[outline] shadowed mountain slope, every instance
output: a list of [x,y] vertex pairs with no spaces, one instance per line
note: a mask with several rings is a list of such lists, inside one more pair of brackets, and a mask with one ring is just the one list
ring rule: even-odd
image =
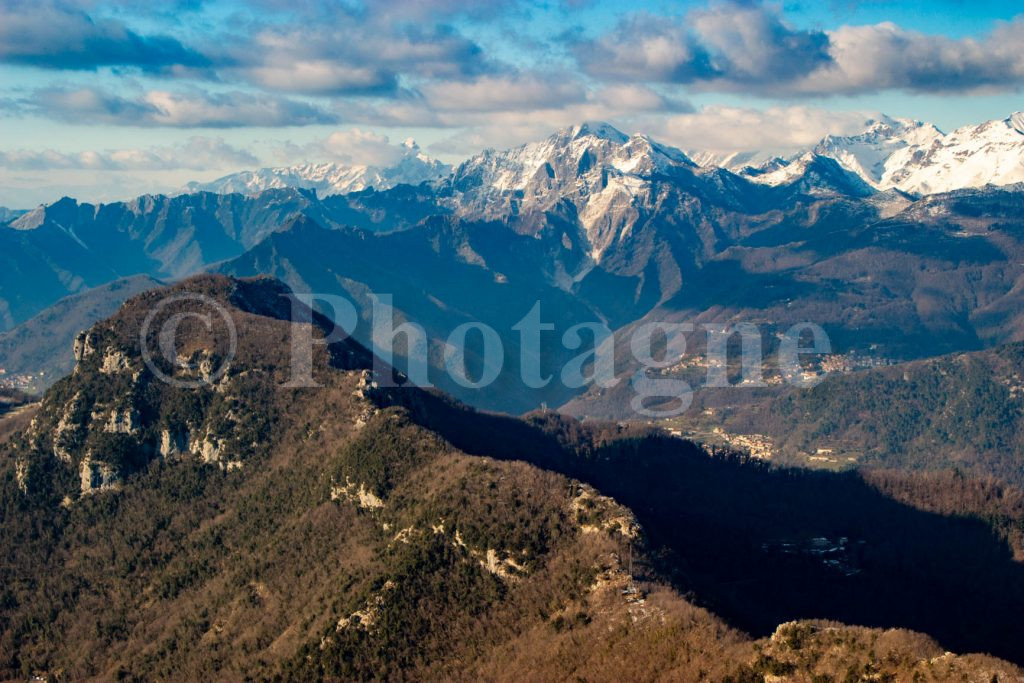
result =
[[[76,371],[46,393],[35,422],[0,451],[1,535],[8,552],[0,562],[0,666],[5,677],[161,679],[483,679],[538,678],[733,680],[883,675],[928,680],[1013,680],[1021,671],[986,656],[947,657],[932,640],[906,631],[864,629],[817,621],[784,625],[771,638],[756,642],[680,596],[665,579],[695,588],[699,600],[722,606],[737,623],[751,619],[739,599],[757,594],[727,581],[716,561],[753,549],[762,535],[783,530],[822,510],[792,511],[775,500],[849,497],[862,490],[855,481],[769,473],[729,458],[709,458],[682,442],[589,429],[547,418],[525,422],[479,414],[418,389],[378,390],[366,369],[371,357],[352,341],[316,347],[313,372],[320,387],[287,388],[292,332],[286,288],[274,281],[205,277],[133,298],[114,316],[80,337]],[[975,525],[917,513],[863,491],[863,523],[837,510],[804,529],[826,534],[845,524],[867,538],[861,579],[852,577],[853,590],[816,608],[828,612],[880,584],[895,552],[874,545],[868,522],[891,524],[898,548],[912,529],[922,537],[894,557],[972,562],[943,579],[930,574],[931,564],[903,566],[889,591],[925,577],[940,588],[960,589],[963,574],[985,567],[989,583],[970,596],[983,600],[1016,570]],[[156,309],[155,330],[172,318],[182,321],[174,347],[179,363],[143,362],[139,328]],[[785,588],[801,578],[845,580],[809,554],[776,560],[771,548],[729,571],[755,564],[796,569],[794,577],[766,576]],[[762,595],[749,606],[765,620],[783,611],[776,603],[792,590]],[[992,623],[970,636],[989,650],[1004,649],[993,632],[1003,608],[991,608]],[[209,328],[193,315],[213,300],[227,314]],[[971,640],[939,619],[944,644]],[[810,613],[818,583],[792,609]],[[237,354],[224,345],[229,319],[237,331]],[[909,596],[881,614],[906,618]],[[711,500],[726,489],[726,478],[736,482],[737,499]],[[156,369],[178,380],[177,385],[156,381]],[[584,482],[542,467],[580,472]],[[635,509],[600,495],[612,490]],[[1007,611],[1016,604],[1015,592],[1005,593]],[[969,602],[952,600],[950,615]],[[639,448],[649,466],[635,466]],[[601,493],[585,480],[606,483]]]
[[73,341],[78,334],[96,322],[113,315],[125,300],[143,291],[161,286],[161,281],[145,276],[136,276],[116,281],[64,298],[27,321],[0,336],[0,366],[10,375],[22,374],[43,375],[33,378],[30,388],[39,392],[70,372],[74,368]]

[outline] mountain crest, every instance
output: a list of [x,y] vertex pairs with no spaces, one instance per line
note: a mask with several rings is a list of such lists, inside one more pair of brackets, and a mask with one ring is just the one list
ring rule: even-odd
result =
[[236,193],[254,195],[268,189],[283,188],[315,189],[322,197],[371,189],[382,191],[402,184],[415,185],[443,178],[451,172],[451,167],[424,154],[414,139],[408,138],[401,144],[401,157],[392,163],[376,164],[348,164],[332,162],[307,163],[285,167],[270,167],[230,174],[206,183],[190,182],[178,194],[185,194],[206,191],[222,194]]
[[609,124],[601,122],[585,122],[558,131],[545,139],[502,151],[487,151],[468,160],[458,167],[452,177],[450,206],[458,214],[475,219],[498,219],[526,213],[542,213],[569,206],[578,218],[592,259],[599,260],[608,247],[626,233],[645,207],[652,205],[657,178],[664,176],[692,175],[697,166],[682,152],[640,135],[628,136]]
[[585,137],[595,137],[612,142],[624,143],[630,137],[607,122],[599,121],[586,121],[561,131],[555,135],[560,137],[565,134],[572,139],[577,139]]
[[[882,191],[892,189],[918,196],[993,185],[1008,185],[1024,181],[1024,113],[1014,113],[1007,118],[962,127],[947,134],[930,123],[886,116],[870,121],[863,132],[849,136],[828,135],[808,151],[834,160],[846,170],[856,174],[874,189]],[[771,158],[754,167],[743,168],[738,172],[757,182],[773,185],[787,181],[792,175],[778,172],[781,164]],[[802,152],[789,158],[786,165],[791,165],[802,157]]]
[[1023,135],[1024,135],[1024,112],[1015,112],[1006,120],[1012,128]]

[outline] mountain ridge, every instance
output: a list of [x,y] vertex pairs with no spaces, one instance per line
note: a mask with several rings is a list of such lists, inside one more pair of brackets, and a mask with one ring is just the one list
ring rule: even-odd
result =
[[[786,173],[771,173],[787,168],[808,153],[833,158],[847,170],[857,174],[868,184],[880,191],[894,189],[920,196],[943,193],[961,189],[1011,185],[1024,181],[1024,114],[1016,112],[1005,118],[966,125],[946,134],[933,125],[919,121],[886,117],[871,122],[862,133],[846,136],[828,135],[810,149],[787,158],[759,160],[757,153],[742,153],[721,160],[743,176],[770,184],[788,178]],[[705,157],[705,163],[715,163],[716,157]]]
[[[550,159],[536,160],[545,144],[557,139],[563,147],[580,138],[597,138],[611,146],[646,145],[658,151],[643,161],[667,168],[676,165],[725,169],[761,183],[778,184],[791,180],[796,172],[772,174],[809,153],[831,158],[878,191],[895,189],[920,196],[965,188],[1012,184],[1024,180],[1024,113],[1018,111],[1005,118],[963,126],[947,134],[928,122],[884,115],[866,121],[864,131],[851,135],[827,135],[810,147],[786,158],[751,150],[720,154],[690,147],[688,153],[639,134],[628,135],[604,121],[587,121],[558,130],[546,141],[529,142],[506,151],[486,150],[452,167],[424,155],[416,144],[406,140],[404,156],[394,165],[368,165],[322,162],[233,173],[210,182],[190,182],[179,192],[254,193],[273,188],[297,187],[316,190],[325,196],[369,189],[386,190],[398,184],[451,184],[457,189],[462,180],[498,158],[511,163],[489,183],[497,193],[523,190]],[[612,167],[628,176],[632,171],[626,158]]]
[[[171,197],[147,195],[128,202],[94,205],[67,199],[37,209],[0,230],[0,326],[10,329],[64,297],[137,273],[167,280],[218,267],[242,276],[270,272],[301,288],[354,297],[363,315],[372,308],[365,293],[401,291],[408,299],[394,304],[411,321],[421,316],[441,343],[458,324],[477,318],[498,324],[508,353],[520,347],[510,327],[539,300],[563,321],[582,322],[585,314],[625,334],[651,315],[693,322],[744,320],[787,326],[806,319],[821,323],[843,353],[866,347],[898,360],[1024,339],[1024,322],[1018,309],[1021,194],[1017,186],[965,190],[919,198],[894,190],[879,193],[829,156],[809,155],[779,184],[758,183],[720,168],[699,168],[684,154],[639,135],[627,135],[607,124],[592,122],[563,129],[536,143],[475,156],[440,183],[320,197],[312,190],[274,189],[255,195],[200,193]],[[516,396],[516,401],[487,408],[520,411],[545,403],[563,406],[572,396],[493,392],[490,397]],[[313,223],[317,230],[288,231],[298,215]],[[465,287],[444,278],[457,271],[479,286]],[[508,304],[495,316],[493,302]],[[460,399],[471,395],[448,385]]]
[[267,167],[252,171],[242,171],[226,175],[208,182],[191,181],[173,195],[200,192],[213,192],[219,194],[257,194],[268,189],[298,188],[315,190],[322,196],[345,194],[369,189],[386,190],[400,184],[417,185],[439,179],[450,173],[451,167],[424,154],[413,140],[409,139],[403,145],[400,160],[390,164],[352,164],[336,162],[308,162],[292,166]]
[[[583,425],[546,412],[519,419],[478,413],[429,390],[376,388],[365,350],[346,340],[315,348],[315,387],[286,388],[289,327],[286,288],[275,280],[202,276],[131,299],[115,316],[92,327],[79,340],[77,370],[47,393],[32,424],[0,449],[0,534],[11,551],[0,558],[0,672],[9,677],[214,678],[278,677],[283,680],[396,678],[501,679],[511,669],[516,677],[612,679],[627,677],[750,681],[772,676],[887,676],[987,682],[1020,676],[1017,666],[982,655],[951,656],[932,639],[892,624],[923,624],[944,613],[920,597],[944,589],[951,617],[930,621],[942,643],[1011,653],[1018,631],[1019,567],[1009,563],[982,523],[934,517],[894,503],[851,477],[773,473],[730,453],[712,457],[692,444],[622,425]],[[197,294],[218,303],[238,330],[238,351],[227,371],[199,384],[173,385],[157,381],[141,356],[142,327],[157,303],[171,297],[166,317],[202,310]],[[195,380],[225,357],[222,325],[183,324],[174,342],[191,363],[159,363],[179,380]],[[840,551],[838,569],[813,553],[777,553],[769,540],[793,526],[805,534],[852,533],[858,551]],[[804,600],[823,614],[865,614],[866,605],[885,608],[862,621],[887,621],[885,630],[822,620],[792,620]],[[331,323],[313,314],[314,327],[323,335]],[[736,581],[756,566],[761,581]],[[962,595],[977,571],[988,578]],[[727,613],[727,622],[694,599]]]

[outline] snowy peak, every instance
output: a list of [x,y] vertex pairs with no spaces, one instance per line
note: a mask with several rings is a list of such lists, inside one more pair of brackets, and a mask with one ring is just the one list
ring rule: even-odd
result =
[[857,174],[867,182],[880,189],[887,189],[886,175],[892,171],[888,161],[896,154],[908,148],[917,149],[932,145],[944,135],[933,125],[917,121],[882,116],[878,121],[871,121],[864,132],[853,136],[827,136],[813,149],[814,153],[834,159],[845,168]]
[[1016,126],[1014,115],[1005,119],[961,127],[946,135],[940,135],[922,144],[912,144],[894,153],[886,162],[886,171],[878,186],[883,189],[894,188],[920,195],[951,191],[957,189],[982,187],[986,185],[1005,185],[1024,181],[1024,136]]
[[850,196],[867,196],[874,193],[874,189],[857,174],[845,168],[833,158],[813,152],[807,152],[792,159],[773,158],[756,168],[743,169],[742,175],[753,181],[772,186],[798,185],[799,189],[806,194],[828,196],[838,193]]
[[1007,123],[1016,131],[1024,136],[1024,112],[1015,112],[1007,119]]
[[[892,143],[899,141],[910,142],[921,142],[937,135],[943,135],[941,131],[932,124],[916,120],[882,115],[878,120],[867,120],[867,128],[861,134],[849,137],[865,142]],[[827,136],[826,139],[843,140],[842,136]]]
[[402,144],[406,152],[397,163],[389,166],[365,165],[352,165],[328,162],[322,163],[309,163],[287,167],[266,168],[234,173],[207,183],[191,182],[180,193],[191,193],[205,191],[221,194],[237,193],[253,195],[269,189],[292,188],[313,189],[323,196],[360,191],[367,189],[385,190],[400,184],[416,185],[443,178],[451,172],[451,167],[423,154],[415,141],[411,137]]
[[641,177],[648,177],[657,171],[666,171],[675,167],[695,167],[681,150],[660,144],[643,135],[628,136],[609,124],[601,122],[587,122],[562,129],[545,139],[502,151],[488,150],[466,161],[456,169],[453,183],[458,189],[491,192],[514,192],[537,188],[538,181],[552,190],[563,189],[584,179],[604,172]]
[[623,143],[630,138],[610,124],[599,121],[588,121],[555,134],[567,133],[573,139],[588,137],[594,137],[613,142]]
[[737,174],[747,170],[758,171],[764,169],[766,165],[778,163],[782,158],[773,153],[754,150],[721,153],[705,150],[687,149],[684,154],[701,168],[721,168]]
[[[871,121],[862,133],[850,136],[826,136],[809,152],[833,159],[845,169],[856,174],[877,191],[893,189],[916,195],[924,195],[966,188],[1011,184],[1024,181],[1024,114],[1016,113],[1005,119],[966,126],[946,134],[931,124],[913,120],[885,117]],[[792,179],[795,168],[788,171],[803,155],[799,154],[780,165],[777,160],[768,160],[753,168],[742,169],[741,173],[752,180],[768,184],[779,184]]]
[[545,139],[502,151],[489,150],[466,161],[455,170],[451,182],[451,207],[460,215],[475,218],[498,218],[515,214],[548,211],[565,202],[572,203],[583,230],[582,240],[589,245],[591,259],[597,261],[608,246],[621,236],[643,208],[651,204],[655,177],[692,174],[697,166],[680,150],[658,143],[643,135],[626,135],[608,123],[587,122],[560,130]]

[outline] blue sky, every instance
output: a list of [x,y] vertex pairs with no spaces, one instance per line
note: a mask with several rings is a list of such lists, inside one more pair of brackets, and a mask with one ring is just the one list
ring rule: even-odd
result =
[[0,205],[24,208],[68,194],[90,200],[108,200],[173,189],[192,179],[206,180],[240,168],[314,161],[386,164],[405,153],[399,142],[413,136],[427,153],[454,162],[484,147],[514,145],[584,119],[604,119],[686,149],[794,151],[828,133],[853,133],[877,113],[927,120],[946,130],[1024,110],[1024,5],[993,0],[762,2],[758,0],[704,0],[697,2],[562,0],[467,2],[460,0],[392,0],[388,2],[287,0],[170,0],[155,11],[147,0],[0,0]]

